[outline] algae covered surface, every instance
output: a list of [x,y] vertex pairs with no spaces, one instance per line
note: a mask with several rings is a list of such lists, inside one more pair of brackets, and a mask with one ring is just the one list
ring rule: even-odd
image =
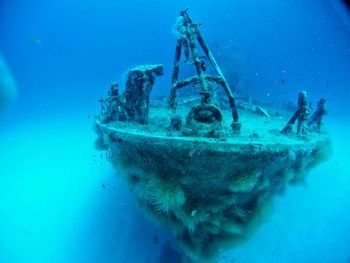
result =
[[[331,151],[331,143],[328,135],[324,133],[310,133],[299,136],[293,134],[283,135],[278,132],[287,119],[283,114],[276,114],[269,118],[248,112],[241,111],[241,121],[244,123],[240,135],[229,134],[229,111],[224,111],[223,129],[225,136],[214,138],[191,136],[184,136],[182,132],[169,129],[169,115],[159,102],[150,110],[149,125],[144,125],[126,122],[111,122],[107,124],[96,121],[96,130],[99,135],[96,146],[110,150],[110,160],[125,179],[140,205],[149,216],[169,229],[177,239],[184,261],[205,262],[215,262],[216,257],[226,248],[235,247],[251,236],[256,228],[270,215],[273,197],[277,194],[283,193],[288,184],[302,182],[308,170],[327,158]],[[178,107],[179,113],[188,111],[188,107]]]

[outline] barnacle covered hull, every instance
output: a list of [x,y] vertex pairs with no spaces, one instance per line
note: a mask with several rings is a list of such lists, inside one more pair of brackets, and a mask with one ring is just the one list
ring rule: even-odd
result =
[[125,177],[140,204],[152,217],[166,225],[175,235],[185,256],[199,262],[212,261],[221,249],[232,246],[245,239],[261,223],[268,213],[271,199],[275,194],[283,192],[288,183],[301,181],[308,170],[326,158],[329,154],[330,144],[328,136],[324,134],[309,135],[307,140],[282,136],[276,139],[277,143],[263,139],[248,140],[243,136],[235,137],[222,141],[218,139],[180,136],[169,134],[152,132],[137,125],[127,126],[123,124],[106,125],[97,122],[96,126],[99,136],[98,145],[108,147],[111,151],[111,161]]

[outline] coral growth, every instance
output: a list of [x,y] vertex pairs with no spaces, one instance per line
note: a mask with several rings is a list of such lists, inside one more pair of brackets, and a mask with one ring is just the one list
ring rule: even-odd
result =
[[168,214],[172,211],[178,210],[185,202],[185,197],[184,193],[181,188],[177,183],[154,176],[148,182],[146,186],[147,197],[146,197],[149,201],[150,205],[160,212],[163,213]]
[[[171,139],[144,136],[124,133],[108,133],[102,129],[99,133],[107,138],[108,142],[101,145],[108,144],[112,152],[111,161],[125,177],[138,201],[150,217],[167,227],[177,239],[184,257],[195,262],[215,262],[216,257],[222,249],[234,247],[251,236],[254,231],[271,213],[271,205],[273,196],[284,191],[288,183],[301,181],[306,171],[325,159],[329,154],[329,140],[323,140],[290,149],[288,147],[274,146],[273,150],[269,148],[252,148],[248,145],[212,144],[201,143],[196,141]],[[105,140],[99,139],[100,143]]]
[[254,172],[249,172],[240,174],[240,175],[235,178],[234,179],[229,187],[230,190],[234,192],[251,192],[258,183],[260,174],[258,171],[252,171]]

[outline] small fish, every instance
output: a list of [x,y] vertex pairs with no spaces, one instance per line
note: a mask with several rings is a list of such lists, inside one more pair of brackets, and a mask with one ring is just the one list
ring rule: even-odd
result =
[[102,184],[102,186],[105,190],[106,187],[105,184]]
[[37,36],[36,38],[35,36],[30,39],[30,40],[32,44],[40,44],[41,42],[41,41]]
[[154,235],[153,242],[154,244],[158,244],[158,242],[159,240],[157,235]]
[[298,81],[302,81],[303,77],[303,74],[300,74],[298,78]]
[[280,81],[284,84],[286,84],[286,81],[284,79],[280,79]]

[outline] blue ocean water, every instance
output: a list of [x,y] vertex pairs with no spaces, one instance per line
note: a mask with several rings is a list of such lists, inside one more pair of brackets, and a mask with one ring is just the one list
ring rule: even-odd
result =
[[350,168],[348,160],[350,144],[349,140],[350,32],[350,15],[342,1],[313,0],[225,1],[203,0],[174,0],[86,1],[0,0],[0,50],[16,82],[17,96],[0,115],[0,262],[18,263],[65,262],[128,262],[134,263],[175,262],[177,253],[163,254],[169,242],[176,249],[175,242],[167,231],[147,219],[137,205],[126,185],[100,153],[93,148],[95,136],[92,127],[92,117],[98,110],[98,100],[115,80],[122,83],[128,68],[144,63],[163,63],[165,70],[164,77],[158,78],[153,93],[154,97],[168,95],[175,45],[175,38],[172,29],[176,17],[183,8],[190,7],[191,16],[203,24],[201,30],[209,44],[218,53],[217,60],[222,66],[235,64],[240,83],[244,84],[253,97],[272,103],[278,103],[289,100],[295,101],[298,90],[306,90],[314,103],[321,97],[326,97],[329,113],[324,122],[333,139],[334,152],[332,158],[311,172],[306,185],[290,187],[285,195],[276,197],[273,216],[261,227],[253,238],[238,248],[224,253],[218,262],[350,262]]

